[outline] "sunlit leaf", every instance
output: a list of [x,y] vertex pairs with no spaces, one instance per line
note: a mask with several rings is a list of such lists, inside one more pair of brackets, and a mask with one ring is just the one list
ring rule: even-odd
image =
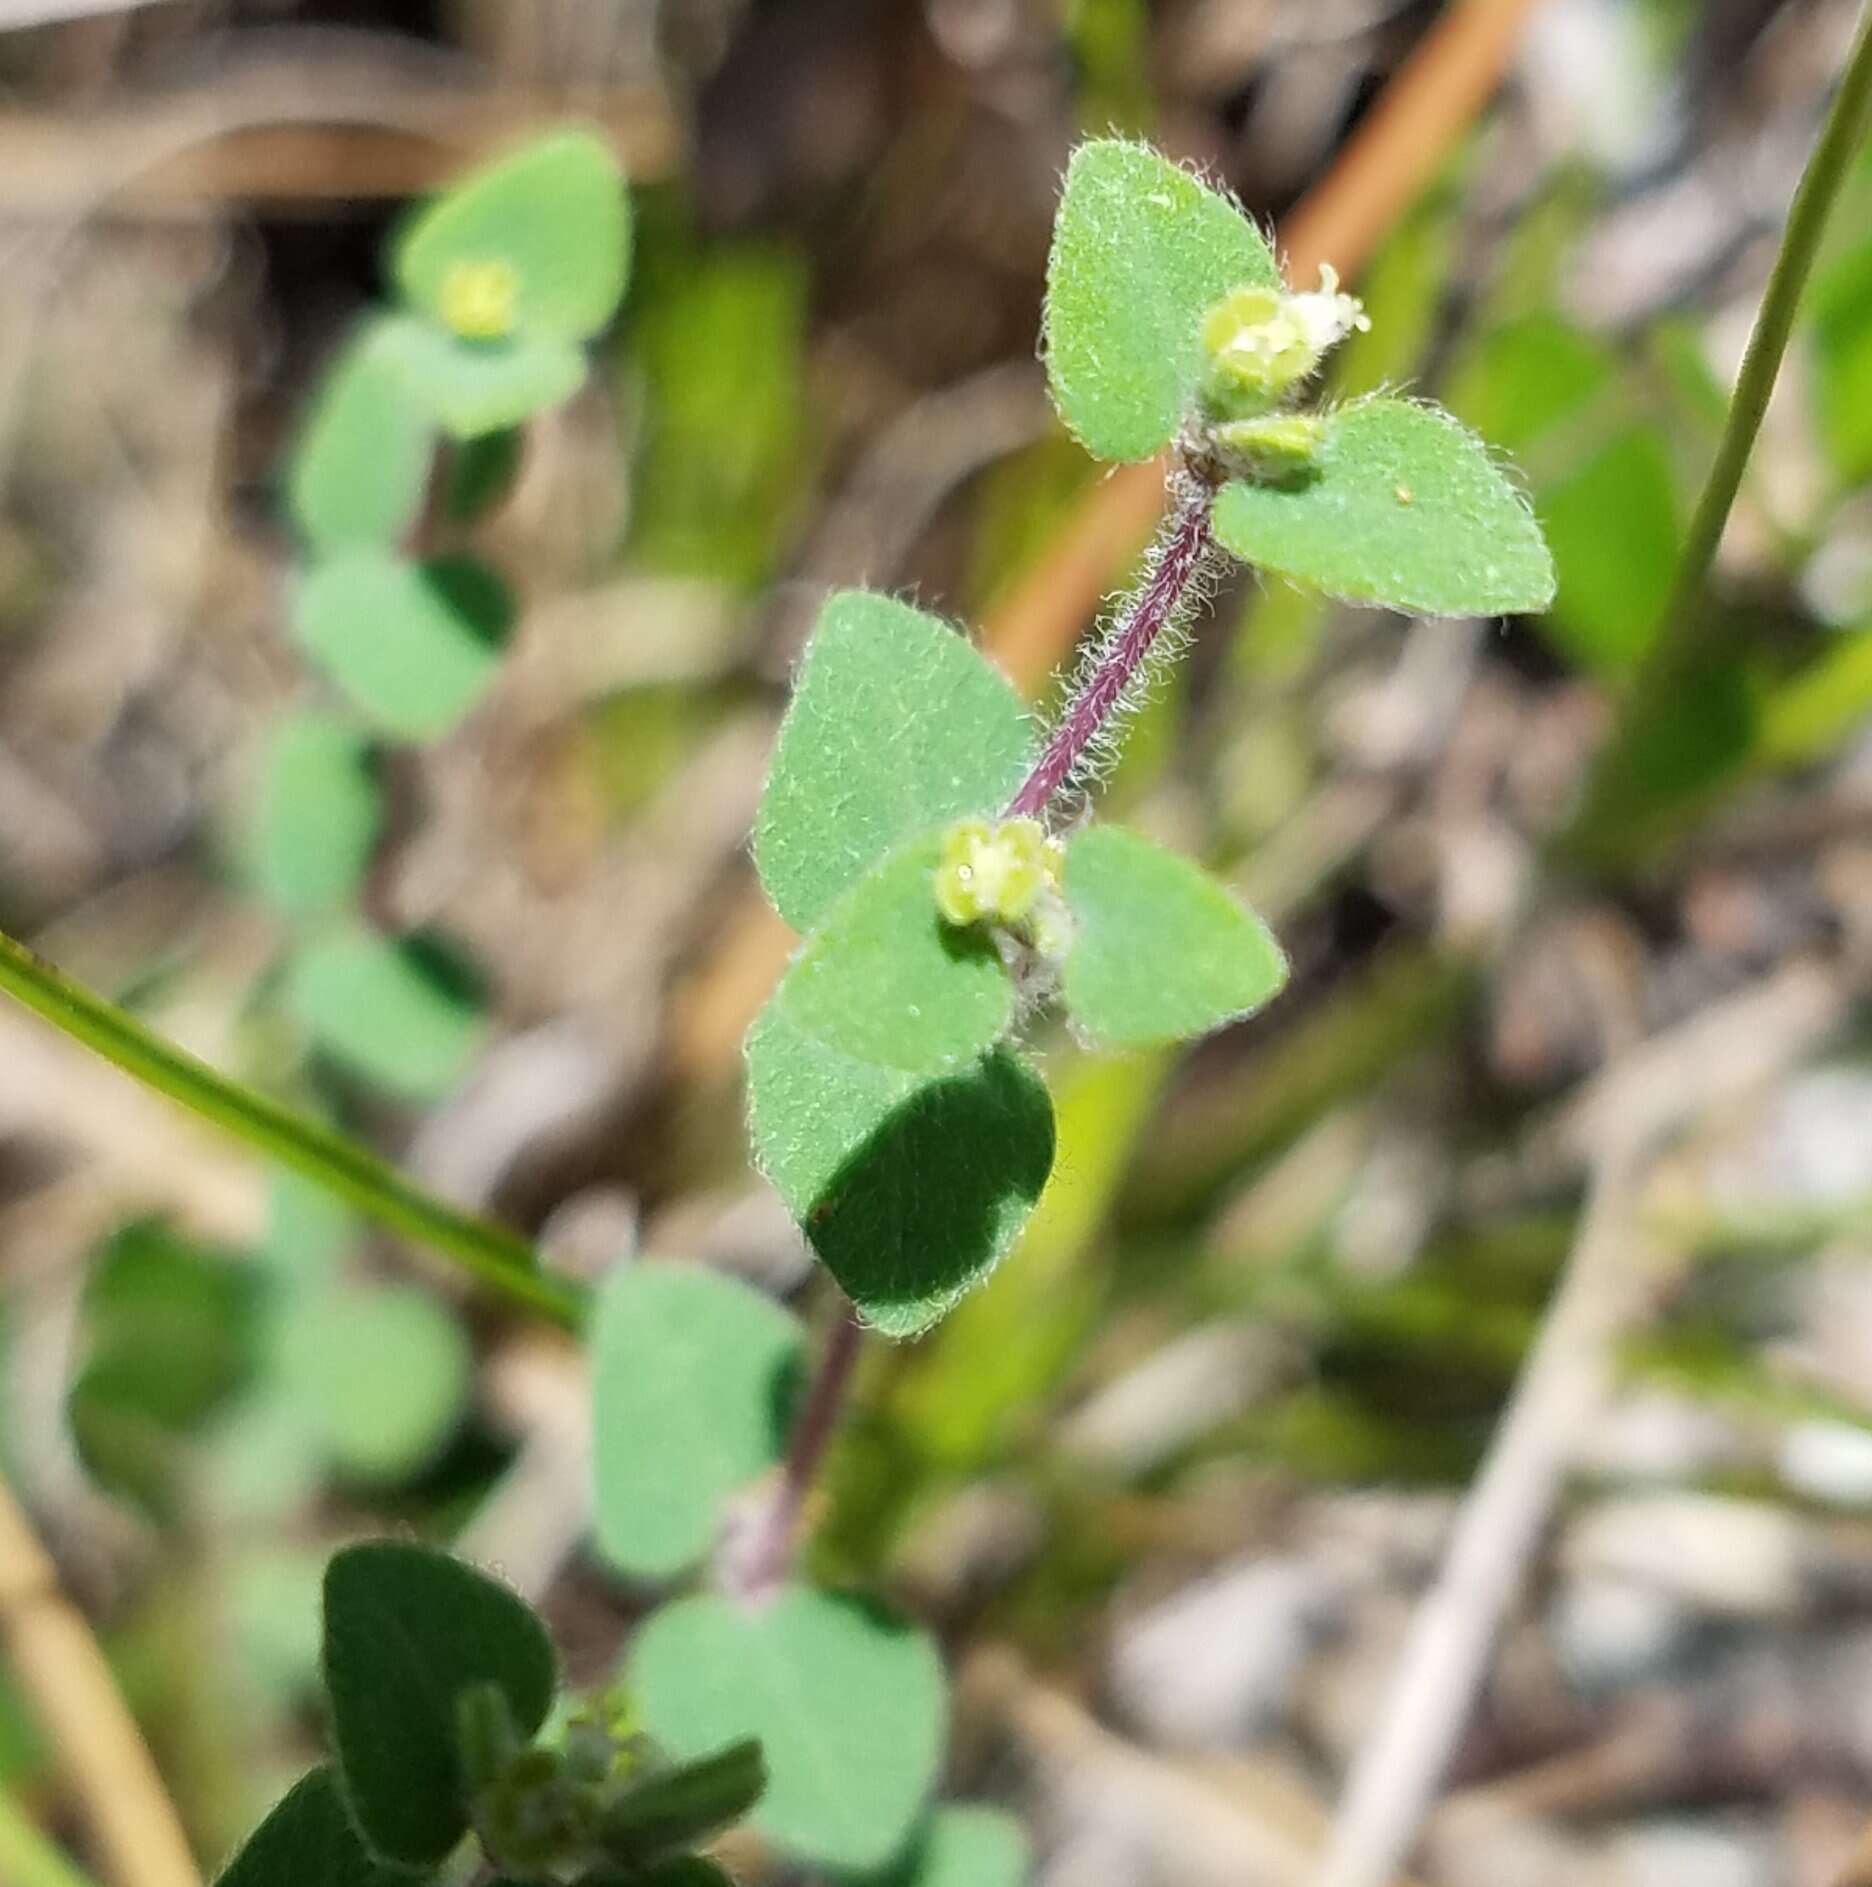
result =
[[618,165],[608,145],[591,131],[571,130],[549,134],[469,174],[419,212],[397,242],[393,267],[399,288],[411,302],[441,321],[448,316],[451,273],[464,265],[505,264],[514,277],[513,326],[519,332],[562,340],[584,340],[607,324],[619,304],[628,274],[631,238],[629,203]]
[[365,1481],[392,1481],[413,1474],[435,1455],[459,1423],[472,1381],[472,1353],[457,1318],[425,1292],[409,1286],[332,1287],[297,1297],[285,1312],[274,1351],[280,1389],[340,1472]]
[[366,741],[353,729],[329,716],[306,714],[286,717],[273,726],[256,795],[252,841],[255,872],[261,892],[276,908],[295,916],[333,911],[353,902],[369,868],[381,826],[382,810]]
[[1314,476],[1287,484],[1228,483],[1217,497],[1214,516],[1218,540],[1242,560],[1349,600],[1425,615],[1485,615],[1540,610],[1553,598],[1553,563],[1525,501],[1476,438],[1451,417],[1433,408],[1381,396],[1355,403],[1332,416],[1327,444]]
[[849,1058],[915,1074],[941,1073],[974,1061],[1006,1031],[1014,1014],[1013,986],[997,950],[980,929],[951,927],[939,915],[932,887],[943,849],[942,835],[936,832],[896,852],[847,889],[821,919],[787,972],[778,997],[795,1029]]
[[435,448],[434,422],[406,388],[403,375],[382,346],[382,325],[373,324],[354,338],[330,371],[292,457],[288,486],[289,507],[296,527],[317,552],[326,553],[357,544],[393,545],[402,539],[421,511]]
[[1263,923],[1223,886],[1190,861],[1117,826],[1092,826],[1071,840],[1066,851],[1065,892],[1075,929],[1064,972],[1064,996],[1071,1017],[1095,1039],[1111,1047],[1142,1047],[1200,1035],[1262,1006],[1281,990],[1287,975],[1285,956]]
[[802,1338],[797,1320],[761,1292],[701,1263],[631,1263],[606,1282],[592,1335],[595,1515],[598,1546],[613,1564],[639,1578],[668,1580],[704,1558],[720,1536],[727,1500],[778,1459],[801,1360]]
[[356,925],[343,925],[304,944],[289,963],[285,983],[285,1002],[323,1052],[345,1068],[399,1094],[416,1099],[434,1098],[454,1087],[485,1040],[486,1024],[478,999],[459,963],[424,939],[389,939]]
[[1233,288],[1245,285],[1279,286],[1278,270],[1264,237],[1232,202],[1145,145],[1102,139],[1081,145],[1071,157],[1055,224],[1047,284],[1045,352],[1052,393],[1068,426],[1094,456],[1110,460],[1146,459],[1170,441],[1185,417],[1201,371],[1200,320],[1205,311]]
[[946,1723],[946,1688],[937,1649],[921,1630],[856,1600],[794,1586],[755,1607],[704,1594],[668,1606],[649,1621],[630,1650],[626,1678],[652,1737],[679,1757],[698,1757],[742,1737],[758,1738],[766,1754],[769,1780],[753,1823],[800,1857],[839,1869],[868,1870],[889,1862],[908,1840],[935,1778]]
[[296,585],[291,622],[299,641],[362,712],[388,732],[409,741],[430,742],[449,732],[472,708],[493,680],[514,622],[514,604],[503,583],[489,568],[471,559],[452,557],[421,563],[368,547],[349,551],[313,567]]
[[1000,811],[1025,775],[1034,741],[1031,720],[1013,687],[982,655],[940,619],[886,597],[844,590],[831,596],[818,619],[782,729],[754,833],[755,856],[766,890],[783,917],[802,933],[815,926],[838,895],[902,842],[960,816]]
[[387,320],[378,346],[382,358],[393,368],[408,396],[456,441],[472,441],[510,429],[565,402],[582,384],[588,371],[584,353],[574,342],[526,333],[492,341],[466,339],[423,317],[408,314]]

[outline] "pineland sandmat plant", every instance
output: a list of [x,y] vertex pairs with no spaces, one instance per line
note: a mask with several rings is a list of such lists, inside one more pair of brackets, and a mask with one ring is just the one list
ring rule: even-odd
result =
[[[863,1332],[904,1340],[932,1327],[1008,1253],[1051,1173],[1053,1105],[1020,1037],[1051,1013],[1094,1047],[1119,1052],[1195,1039],[1270,1002],[1287,975],[1280,944],[1232,892],[1188,858],[1092,814],[1127,717],[1173,658],[1230,559],[1363,605],[1427,615],[1538,611],[1554,586],[1545,544],[1512,479],[1476,437],[1435,406],[1387,394],[1326,408],[1309,398],[1322,362],[1365,318],[1334,278],[1287,284],[1263,235],[1230,199],[1145,146],[1111,139],[1082,145],[1068,167],[1050,264],[1043,353],[1059,413],[1090,454],[1115,463],[1168,455],[1169,512],[1131,593],[1113,607],[1048,727],[955,626],[895,598],[848,590],[826,600],[799,669],[752,835],[762,886],[802,942],[745,1044],[752,1151],[843,1296],[819,1358],[792,1312],[713,1269],[651,1258],[619,1267],[590,1303],[510,1234],[428,1197],[339,1133],[217,1076],[11,944],[5,987],[134,1072],[590,1340],[598,1548],[615,1571],[660,1599],[631,1640],[615,1688],[566,1706],[543,1622],[504,1585],[426,1546],[376,1541],[340,1551],[325,1577],[323,1667],[334,1756],[282,1800],[228,1868],[233,1887],[375,1887],[459,1873],[467,1841],[509,1887],[705,1887],[724,1875],[695,1849],[742,1817],[785,1854],[838,1876],[908,1887],[1014,1887],[1027,1868],[1019,1827],[991,1808],[936,1801],[949,1703],[941,1656],[926,1631],[863,1597],[818,1584],[801,1564],[808,1491],[839,1421]],[[307,559],[291,604],[295,634],[343,704],[291,724],[276,745],[257,849],[260,881],[303,930],[284,984],[298,1020],[353,1072],[383,1081],[459,1067],[460,1034],[419,990],[410,940],[384,939],[356,913],[380,841],[370,744],[437,740],[457,726],[492,680],[514,616],[496,577],[453,543],[511,476],[524,421],[571,394],[628,278],[629,218],[621,181],[595,140],[568,132],[474,175],[416,219],[391,259],[403,308],[359,330],[301,442],[288,493]]]

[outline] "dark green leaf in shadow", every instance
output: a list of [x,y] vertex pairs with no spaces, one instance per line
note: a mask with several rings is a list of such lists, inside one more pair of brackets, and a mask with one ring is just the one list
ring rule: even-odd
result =
[[750,1122],[757,1161],[865,1321],[892,1337],[908,1337],[927,1327],[992,1270],[1020,1231],[1050,1172],[1054,1146],[1052,1109],[1045,1086],[1023,1061],[1001,1049],[961,1072],[930,1079],[855,1061],[798,1030],[777,999],[757,1018],[747,1041]]
[[467,1830],[469,1810],[458,1744],[457,1698],[477,1683],[498,1685],[521,1736],[530,1738],[544,1721],[557,1685],[553,1648],[539,1617],[509,1589],[445,1554],[413,1544],[383,1541],[343,1548],[327,1569],[324,1594],[324,1670],[345,1794],[360,1829],[374,1852],[406,1867],[431,1867],[445,1858]]
[[347,1815],[332,1768],[323,1765],[309,1773],[279,1803],[252,1834],[218,1878],[216,1887],[410,1887],[412,1876],[404,1869],[389,1867],[372,1858]]

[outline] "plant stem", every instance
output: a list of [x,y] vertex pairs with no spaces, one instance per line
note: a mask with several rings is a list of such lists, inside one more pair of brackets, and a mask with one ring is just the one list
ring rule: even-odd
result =
[[1007,807],[1009,817],[1039,815],[1072,777],[1123,700],[1164,628],[1176,619],[1211,551],[1212,490],[1199,480],[1192,480],[1167,524],[1145,583],[1128,603],[1100,649],[1094,667],[1065,708],[1038,761]]
[[190,1111],[324,1187],[388,1228],[428,1247],[494,1290],[568,1329],[578,1327],[584,1315],[584,1295],[575,1287],[542,1271],[532,1247],[517,1233],[460,1210],[418,1186],[352,1138],[220,1073],[137,1022],[132,1016],[67,976],[5,933],[0,933],[0,989],[58,1030]]
[[1665,611],[1630,695],[1624,719],[1633,725],[1678,677],[1699,629],[1704,586],[1739,491],[1791,337],[1801,296],[1814,266],[1824,228],[1872,115],[1872,8],[1862,18],[1840,85],[1792,200],[1781,242],[1743,358],[1713,463],[1690,522]]
[[841,1298],[835,1322],[823,1348],[795,1424],[776,1488],[763,1501],[755,1518],[753,1532],[728,1558],[724,1582],[743,1600],[756,1601],[769,1595],[790,1574],[806,1503],[843,1414],[862,1347],[864,1330],[850,1304]]
[[93,1887],[91,1883],[26,1814],[9,1793],[0,1790],[0,1877],[15,1887]]

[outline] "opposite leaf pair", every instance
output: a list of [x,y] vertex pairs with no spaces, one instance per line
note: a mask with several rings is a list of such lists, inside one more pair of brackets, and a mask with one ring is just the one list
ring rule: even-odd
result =
[[[1035,724],[1006,679],[941,620],[883,597],[846,591],[828,601],[807,652],[758,817],[755,852],[769,896],[807,940],[749,1037],[750,1109],[758,1158],[866,1320],[897,1336],[929,1324],[1004,1254],[1052,1166],[1052,1109],[1037,1075],[1002,1044],[1024,1006],[1018,947],[1004,951],[988,924],[957,924],[942,910],[942,877],[959,829],[992,831],[1037,757]],[[1198,1034],[1266,1002],[1285,978],[1280,951],[1257,920],[1195,866],[1130,833],[1101,827],[1074,835],[1063,849],[1056,977],[1068,1014],[1101,1043],[1124,1049]]]
[[513,1592],[441,1553],[409,1544],[375,1542],[344,1549],[329,1564],[324,1586],[324,1670],[336,1762],[313,1771],[267,1816],[220,1878],[221,1887],[412,1887],[447,1863],[473,1826],[501,1879],[514,1884],[577,1881],[577,1887],[727,1887],[721,1870],[682,1851],[743,1816],[761,1794],[765,1775],[757,1745],[725,1739],[688,1761],[666,1763],[648,1756],[638,1740],[590,1723],[569,1729],[564,1751],[534,1742],[559,1688],[556,1659],[542,1622]]
[[[1552,560],[1527,505],[1478,440],[1442,409],[1383,395],[1315,415],[1292,415],[1262,442],[1282,463],[1241,468],[1231,462],[1227,420],[1213,424],[1216,376],[1230,364],[1239,301],[1284,288],[1274,256],[1262,235],[1232,202],[1146,146],[1105,139],[1079,147],[1069,166],[1049,265],[1045,352],[1053,394],[1067,425],[1096,458],[1145,460],[1181,438],[1193,457],[1215,459],[1214,530],[1220,544],[1242,561],[1356,602],[1427,615],[1487,615],[1543,609],[1554,588]],[[1284,296],[1309,342],[1281,373],[1263,374],[1260,389],[1271,401],[1299,391],[1326,348],[1351,325],[1329,271],[1321,293]]]

